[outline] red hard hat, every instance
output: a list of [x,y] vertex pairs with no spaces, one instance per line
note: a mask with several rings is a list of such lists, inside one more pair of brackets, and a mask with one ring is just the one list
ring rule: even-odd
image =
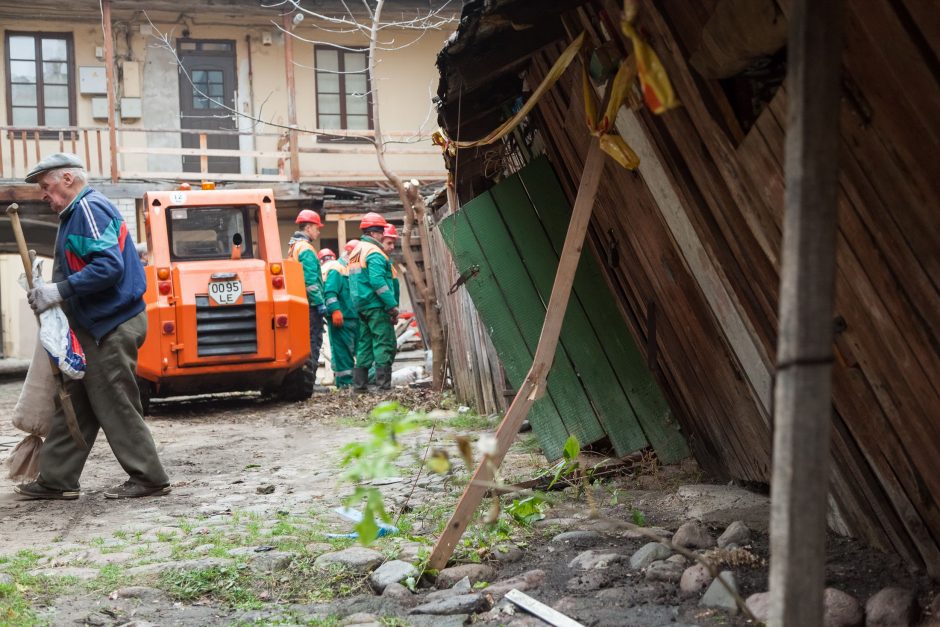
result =
[[350,253],[359,245],[360,241],[356,239],[351,239],[346,242],[344,249],[345,253]]
[[370,212],[364,215],[360,223],[360,229],[364,230],[368,228],[383,227],[387,226],[387,222],[383,216],[374,212]]
[[393,238],[398,239],[398,233],[396,228],[393,224],[389,223],[390,224],[386,224],[383,234],[383,238]]
[[327,248],[322,248],[318,253],[318,258],[322,261],[326,257],[331,257],[335,259],[336,255],[331,249]]
[[304,209],[298,215],[295,221],[298,224],[311,223],[319,227],[323,226],[322,222],[318,213],[312,210]]

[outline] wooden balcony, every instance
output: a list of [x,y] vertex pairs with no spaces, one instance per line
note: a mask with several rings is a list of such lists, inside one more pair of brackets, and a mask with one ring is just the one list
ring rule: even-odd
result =
[[[304,183],[346,185],[374,185],[384,180],[376,159],[372,131],[296,131],[297,165],[291,163],[290,132],[267,132],[228,130],[159,129],[139,127],[117,127],[112,144],[108,126],[38,127],[0,126],[0,180],[8,184],[21,182],[30,168],[44,156],[54,152],[72,152],[82,157],[91,178],[108,180],[112,183],[147,181],[169,182],[211,180],[221,182],[264,184]],[[444,179],[445,173],[439,149],[432,145],[429,136],[400,131],[386,134],[386,157],[401,176],[429,181]],[[210,147],[220,135],[232,139],[244,148],[234,149]],[[335,141],[339,134],[348,141]]]

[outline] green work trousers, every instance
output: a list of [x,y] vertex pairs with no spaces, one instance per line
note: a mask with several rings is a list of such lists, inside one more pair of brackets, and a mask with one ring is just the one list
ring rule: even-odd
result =
[[353,318],[345,318],[344,323],[341,327],[336,327],[328,322],[328,328],[331,350],[331,366],[334,373],[335,383],[338,388],[345,388],[352,385],[352,370],[354,366],[354,358],[356,353],[359,323]]
[[378,307],[359,311],[359,337],[357,343],[356,367],[368,369],[374,364],[378,366],[391,366],[396,350],[396,340],[393,326],[388,313]]
[[142,312],[118,326],[96,343],[93,337],[82,328],[72,327],[86,354],[87,369],[81,380],[66,380],[66,387],[76,414],[78,426],[89,446],[89,450],[82,449],[73,439],[65,423],[64,413],[57,412],[49,434],[40,450],[38,482],[45,487],[56,490],[75,491],[80,489],[80,475],[100,429],[104,431],[107,440],[117,460],[133,481],[149,487],[163,487],[169,485],[169,479],[159,459],[151,433],[143,418],[139,390],[136,380],[137,351],[144,341],[147,329],[146,313]]

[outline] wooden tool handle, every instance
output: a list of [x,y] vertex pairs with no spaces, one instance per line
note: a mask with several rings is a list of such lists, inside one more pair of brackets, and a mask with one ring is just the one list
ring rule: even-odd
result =
[[34,288],[33,281],[32,266],[29,253],[18,214],[19,208],[18,203],[12,203],[7,207],[6,212],[10,218],[19,253],[22,260],[26,276],[27,283],[30,289]]

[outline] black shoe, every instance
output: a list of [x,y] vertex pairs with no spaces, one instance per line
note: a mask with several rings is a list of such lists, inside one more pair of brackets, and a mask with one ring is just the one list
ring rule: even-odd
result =
[[147,486],[132,480],[127,480],[124,483],[104,491],[105,498],[112,499],[135,498],[151,496],[160,496],[168,494],[171,490],[170,486],[164,486],[160,487],[154,486]]
[[391,387],[391,365],[386,366],[376,366],[376,383],[379,390],[389,390]]
[[352,372],[353,378],[353,388],[354,392],[361,393],[368,391],[368,369],[364,368],[354,367]]
[[61,491],[48,488],[34,481],[29,483],[16,485],[13,489],[15,493],[33,499],[62,500],[75,500],[79,498],[80,491]]

